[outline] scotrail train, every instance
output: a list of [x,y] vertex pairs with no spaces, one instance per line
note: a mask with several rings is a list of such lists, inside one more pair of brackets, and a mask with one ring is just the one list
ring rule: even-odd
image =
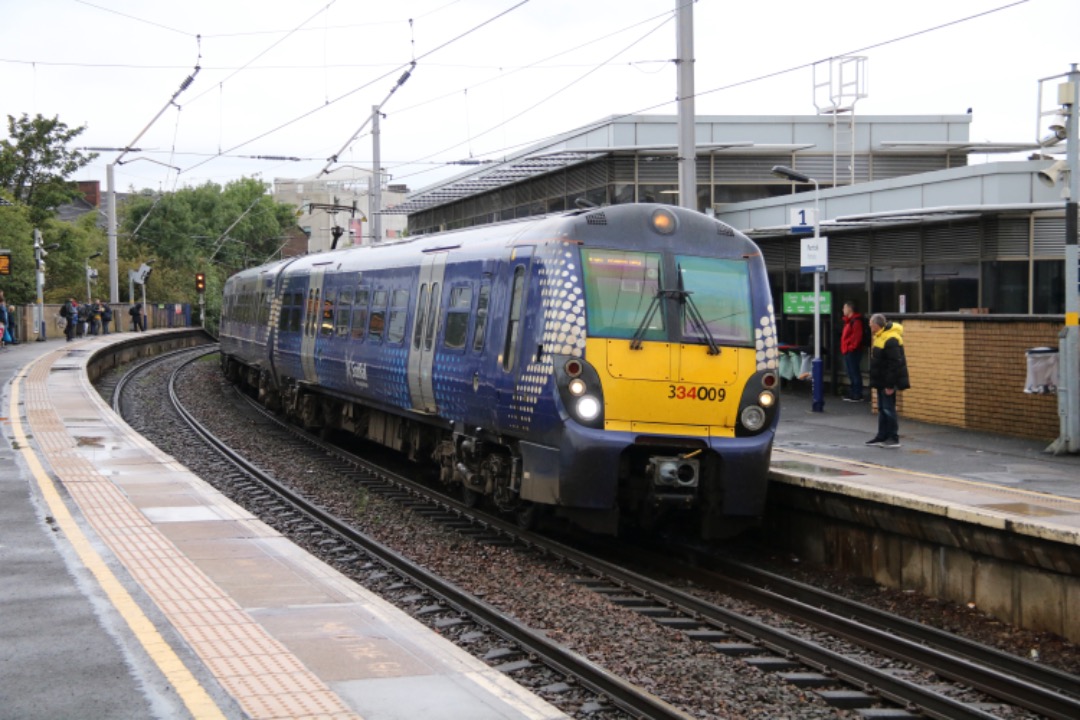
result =
[[559,516],[595,533],[615,533],[625,526],[653,529],[675,527],[704,539],[727,537],[758,521],[764,507],[768,467],[778,416],[777,342],[770,291],[761,251],[745,236],[706,215],[664,205],[631,203],[423,236],[405,242],[345,249],[288,259],[240,272],[226,281],[220,334],[223,370],[230,379],[254,389],[263,402],[311,430],[344,432],[437,464],[441,482],[457,487],[471,503],[484,496],[524,524],[542,512]]

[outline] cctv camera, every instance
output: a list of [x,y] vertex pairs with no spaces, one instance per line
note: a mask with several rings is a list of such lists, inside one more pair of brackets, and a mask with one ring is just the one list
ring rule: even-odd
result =
[[1058,160],[1048,167],[1038,172],[1037,176],[1042,183],[1049,187],[1054,187],[1057,183],[1063,174],[1067,174],[1068,170],[1067,163],[1063,160]]

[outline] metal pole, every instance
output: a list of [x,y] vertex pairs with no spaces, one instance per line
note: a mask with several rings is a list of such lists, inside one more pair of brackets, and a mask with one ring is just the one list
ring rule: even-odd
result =
[[1080,253],[1078,243],[1077,213],[1080,196],[1080,109],[1080,73],[1075,62],[1067,75],[1068,81],[1059,86],[1059,100],[1067,114],[1067,164],[1069,172],[1068,195],[1065,206],[1065,326],[1059,338],[1059,372],[1058,399],[1060,422],[1059,438],[1046,449],[1055,453],[1080,453],[1080,266]]
[[36,268],[36,294],[39,325],[39,332],[38,341],[46,341],[46,324],[44,311],[43,294],[44,281],[43,258],[42,254],[43,246],[43,240],[40,230],[35,228],[33,232],[34,240]]
[[381,177],[380,132],[379,123],[380,117],[379,106],[372,106],[373,115],[372,122],[373,153],[373,182],[371,196],[371,208],[369,216],[373,243],[382,242],[381,211]]
[[[821,357],[821,273],[815,269],[814,276],[814,357],[812,363],[812,412],[823,412],[824,408],[823,375],[823,365]],[[816,179],[811,178],[815,188],[814,195],[815,208],[814,217],[814,234],[815,244],[820,248],[819,184]]]
[[118,259],[117,250],[117,229],[116,206],[114,183],[114,163],[106,164],[107,180],[107,221],[110,291],[110,304],[117,304],[119,300]]
[[678,156],[679,206],[697,211],[696,160],[695,109],[693,38],[693,3],[686,0],[676,0],[677,34],[677,42]]
[[142,289],[141,330],[147,330],[147,324],[146,284],[145,280],[141,285]]
[[91,269],[87,261],[84,267],[84,271],[86,276],[87,302],[88,304],[91,303],[91,294],[90,271]]

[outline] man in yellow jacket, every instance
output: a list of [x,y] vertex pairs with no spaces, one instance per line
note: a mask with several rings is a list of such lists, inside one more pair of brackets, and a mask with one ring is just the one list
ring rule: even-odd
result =
[[884,315],[878,313],[871,316],[869,323],[873,338],[870,355],[869,385],[877,391],[879,418],[878,431],[875,437],[867,441],[867,445],[895,448],[900,447],[898,418],[896,410],[897,392],[910,388],[910,384],[903,343],[903,327],[897,322],[889,322]]

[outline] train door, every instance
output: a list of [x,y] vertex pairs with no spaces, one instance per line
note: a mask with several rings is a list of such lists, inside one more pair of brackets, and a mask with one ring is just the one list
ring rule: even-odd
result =
[[521,430],[527,421],[513,407],[517,404],[515,398],[519,377],[528,363],[528,357],[531,351],[525,341],[525,331],[528,318],[528,293],[533,246],[519,246],[513,248],[509,264],[500,274],[498,300],[502,307],[499,311],[492,313],[492,320],[502,324],[502,333],[494,332],[491,340],[499,339],[501,344],[493,347],[492,351],[498,350],[496,373],[497,424],[498,430]]
[[413,408],[420,412],[434,413],[437,409],[434,395],[433,380],[433,367],[436,337],[438,333],[438,322],[441,312],[441,302],[447,252],[425,255],[420,269],[419,290],[413,315],[413,328],[408,363],[409,388]]
[[313,268],[309,277],[309,283],[305,303],[303,319],[301,347],[301,357],[304,380],[315,384],[318,380],[316,362],[317,342],[319,330],[322,322],[322,298],[325,275],[324,268]]

